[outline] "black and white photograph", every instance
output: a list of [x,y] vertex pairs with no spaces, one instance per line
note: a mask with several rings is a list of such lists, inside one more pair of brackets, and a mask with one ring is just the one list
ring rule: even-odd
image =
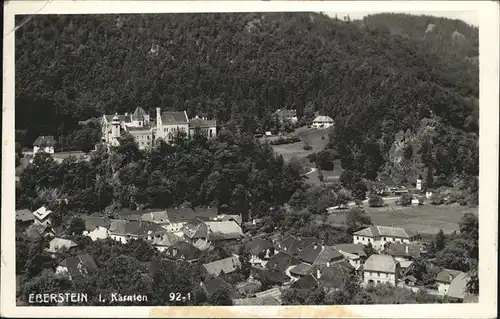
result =
[[[498,74],[498,61],[491,65],[493,101],[483,87],[483,48],[480,54],[480,11],[450,11],[414,10],[350,10],[324,4],[291,11],[270,9],[273,1],[256,3],[255,10],[226,12],[212,10],[155,12],[155,3],[149,12],[74,12],[71,1],[63,1],[71,12],[51,12],[54,1],[11,16],[15,29],[3,28],[12,46],[4,46],[4,61],[12,61],[11,88],[4,89],[4,115],[13,120],[3,132],[3,149],[10,151],[8,167],[3,156],[2,170],[10,173],[2,182],[2,219],[2,275],[11,281],[12,307],[48,309],[59,306],[77,308],[83,315],[86,307],[181,307],[185,317],[190,306],[276,306],[372,306],[414,304],[493,310],[490,303],[496,302],[496,244],[498,205],[498,121]],[[92,8],[101,1],[82,1]],[[480,232],[485,249],[480,255]],[[210,315],[200,309],[196,316]],[[481,316],[479,309],[467,314]]]

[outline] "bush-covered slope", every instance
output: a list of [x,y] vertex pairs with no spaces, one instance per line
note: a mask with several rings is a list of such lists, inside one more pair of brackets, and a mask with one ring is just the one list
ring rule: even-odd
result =
[[[444,132],[456,131],[457,136],[477,135],[478,70],[462,59],[452,59],[443,55],[441,49],[429,49],[429,42],[416,37],[395,36],[369,16],[364,25],[336,20],[325,15],[313,13],[243,13],[239,14],[207,14],[36,16],[16,32],[16,129],[27,130],[23,143],[29,145],[39,133],[65,135],[76,127],[77,121],[106,112],[129,112],[139,105],[152,113],[156,108],[187,110],[189,114],[204,113],[223,122],[233,119],[237,123],[244,123],[243,130],[252,131],[266,125],[265,117],[278,108],[296,108],[299,116],[310,117],[313,110],[332,116],[339,123],[331,143],[342,151],[344,165],[360,171],[377,170],[390,159],[389,153],[397,132],[416,131],[426,117],[444,126]],[[407,21],[427,19],[397,16],[403,26],[415,24]],[[476,31],[458,29],[467,38]],[[443,152],[449,152],[450,145],[442,145]],[[453,173],[462,174],[464,170],[452,168]],[[433,159],[433,167],[441,167],[437,160]],[[472,40],[472,47],[477,50],[477,41]]]

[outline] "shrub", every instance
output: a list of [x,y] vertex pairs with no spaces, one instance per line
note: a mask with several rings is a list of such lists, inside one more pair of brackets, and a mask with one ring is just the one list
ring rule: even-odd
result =
[[430,199],[430,203],[433,205],[440,205],[444,203],[444,199],[442,195],[435,193],[433,193]]
[[369,207],[382,207],[385,205],[382,197],[378,195],[371,195],[368,201]]
[[401,196],[399,202],[402,206],[408,206],[410,205],[412,200],[412,196],[409,194],[404,194],[402,195]]

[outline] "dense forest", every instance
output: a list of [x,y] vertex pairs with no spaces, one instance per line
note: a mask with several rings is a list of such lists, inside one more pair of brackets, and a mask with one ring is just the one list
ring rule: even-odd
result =
[[304,124],[318,112],[333,117],[337,124],[330,137],[330,147],[338,150],[344,168],[357,171],[372,179],[380,171],[412,180],[422,174],[430,187],[438,177],[442,183],[470,187],[471,176],[478,175],[478,115],[479,77],[478,66],[470,61],[478,56],[478,29],[459,21],[425,16],[420,17],[398,14],[371,15],[361,21],[339,20],[320,13],[212,13],[206,14],[78,15],[40,15],[32,18],[16,31],[16,137],[19,145],[29,147],[39,134],[55,134],[62,145],[75,138],[95,138],[94,134],[78,126],[78,122],[105,113],[130,112],[139,105],[153,114],[155,107],[173,110],[187,110],[190,116],[200,113],[226,124],[235,122],[241,130],[253,133],[267,128],[269,115],[279,108],[294,108]]

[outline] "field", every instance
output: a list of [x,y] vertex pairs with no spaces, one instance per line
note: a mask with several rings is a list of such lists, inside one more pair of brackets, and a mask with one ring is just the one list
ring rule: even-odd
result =
[[[365,210],[372,220],[373,224],[378,225],[403,227],[403,228],[424,234],[436,234],[441,228],[445,234],[449,234],[458,229],[458,224],[465,213],[469,212],[477,215],[478,211],[478,207],[471,207],[455,205],[441,205],[437,206],[431,205],[427,205],[416,207],[404,207],[392,206],[380,208],[375,208],[365,207]],[[343,223],[345,216],[332,216],[328,217],[328,222],[335,224]]]

